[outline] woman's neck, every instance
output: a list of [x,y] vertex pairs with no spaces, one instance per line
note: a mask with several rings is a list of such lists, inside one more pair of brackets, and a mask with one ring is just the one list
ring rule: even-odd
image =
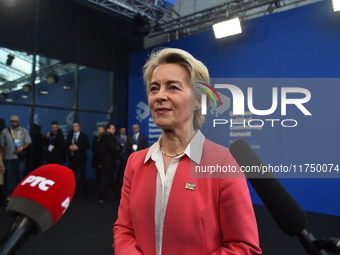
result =
[[184,151],[195,133],[196,132],[192,129],[191,131],[185,132],[175,132],[171,130],[163,130],[161,139],[160,143],[161,143],[163,153],[170,154],[176,154]]

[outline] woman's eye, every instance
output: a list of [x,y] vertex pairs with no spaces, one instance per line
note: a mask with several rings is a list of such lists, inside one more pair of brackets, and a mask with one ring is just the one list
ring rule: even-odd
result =
[[170,90],[177,90],[180,88],[176,87],[178,86],[173,85],[169,86],[168,90],[169,89]]
[[153,92],[158,90],[158,88],[159,87],[153,86],[151,87],[150,88],[150,92]]

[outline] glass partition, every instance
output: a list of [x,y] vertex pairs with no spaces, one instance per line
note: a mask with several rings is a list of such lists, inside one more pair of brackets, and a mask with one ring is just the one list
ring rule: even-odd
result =
[[0,100],[8,102],[14,102],[23,104],[27,103],[27,105],[30,101],[31,82],[31,76],[32,70],[33,56],[23,52],[11,50],[7,48],[0,47]]
[[[0,117],[6,121],[6,127],[10,126],[10,116],[18,115],[20,119],[20,125],[28,129],[33,137],[37,127],[43,137],[50,131],[50,124],[53,120],[58,122],[65,136],[69,131],[74,120],[82,123],[82,129],[92,137],[97,125],[103,125],[109,122],[114,123],[117,127],[125,125],[127,118],[126,114],[127,108],[127,74],[113,74],[109,71],[85,66],[80,63],[69,62],[64,59],[73,59],[72,61],[88,63],[85,59],[84,54],[95,53],[97,59],[101,58],[97,51],[92,51],[94,45],[87,42],[88,38],[83,38],[80,33],[80,28],[87,28],[89,22],[83,19],[82,15],[88,17],[86,13],[76,12],[69,16],[67,32],[61,36],[55,34],[52,29],[47,30],[46,27],[60,28],[54,21],[56,17],[49,19],[45,16],[52,14],[43,10],[51,10],[51,5],[39,0],[39,9],[36,0],[23,1],[28,5],[13,5],[13,9],[8,7],[4,13],[4,8],[0,8],[0,13],[5,14],[12,22],[12,27],[18,34],[12,33],[9,40],[0,40]],[[54,2],[54,7],[65,10],[63,4]],[[17,19],[24,14],[29,16],[24,19]],[[36,169],[34,165],[27,167],[31,170]],[[17,50],[25,48],[28,52]],[[33,150],[32,159],[35,154]]]
[[64,63],[61,61],[40,56],[39,55],[37,63],[39,67],[36,71],[35,94],[35,104],[39,106],[45,106],[67,108],[74,108],[75,80],[75,72],[77,71],[78,65],[71,63]]

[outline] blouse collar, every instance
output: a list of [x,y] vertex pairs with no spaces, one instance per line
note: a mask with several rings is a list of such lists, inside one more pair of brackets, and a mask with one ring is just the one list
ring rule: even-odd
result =
[[[201,132],[199,129],[193,137],[190,142],[187,146],[182,155],[181,155],[177,157],[182,157],[183,155],[187,155],[191,160],[198,164],[200,164],[201,159],[202,155],[204,140],[205,142],[205,137]],[[160,154],[161,156],[160,145],[160,140],[162,136],[160,136],[157,142],[152,145],[149,149],[144,161],[145,164],[150,158],[155,161],[155,159],[159,157]]]

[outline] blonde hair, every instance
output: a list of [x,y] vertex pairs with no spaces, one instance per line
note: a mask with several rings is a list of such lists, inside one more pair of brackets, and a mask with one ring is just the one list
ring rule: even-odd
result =
[[[143,75],[144,81],[146,88],[148,94],[153,72],[159,65],[164,64],[169,64],[171,63],[180,65],[186,69],[190,77],[189,77],[191,81],[190,86],[195,96],[199,101],[201,98],[201,94],[206,94],[205,92],[197,87],[197,80],[209,84],[209,78],[210,80],[209,72],[206,66],[200,61],[196,59],[189,53],[183,50],[175,48],[164,48],[159,50],[154,50],[150,55],[143,68]],[[193,123],[194,129],[201,127],[205,120],[205,118],[202,114],[200,109],[194,111]],[[210,97],[207,97],[207,107],[210,102]]]

